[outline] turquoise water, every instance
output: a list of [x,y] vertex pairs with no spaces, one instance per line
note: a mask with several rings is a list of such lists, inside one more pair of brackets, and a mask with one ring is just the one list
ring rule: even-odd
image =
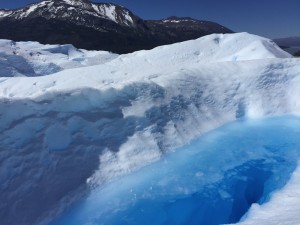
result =
[[184,146],[172,153],[166,155],[161,160],[120,178],[102,187],[92,191],[87,198],[75,203],[58,218],[50,225],[176,225],[188,224],[213,225],[238,222],[247,211],[252,203],[264,203],[270,198],[270,194],[284,186],[297,166],[300,150],[300,119],[292,116],[287,116],[258,120],[247,120],[234,122],[217,129]]

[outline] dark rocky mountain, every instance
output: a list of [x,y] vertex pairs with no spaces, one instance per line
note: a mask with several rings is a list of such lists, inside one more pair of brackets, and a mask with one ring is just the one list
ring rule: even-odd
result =
[[284,38],[274,39],[273,41],[284,50],[293,55],[299,57],[300,55],[300,37],[286,37],[288,38]]
[[274,39],[274,42],[278,45],[284,47],[293,47],[300,46],[300,37],[286,37],[288,38],[284,38]]
[[0,10],[0,38],[5,39],[10,39],[16,41],[37,41],[46,44],[64,44],[69,43],[74,45],[78,48],[112,51],[118,53],[126,53],[144,49],[150,49],[157,46],[196,38],[213,33],[231,33],[231,30],[216,23],[188,18],[171,17],[163,20],[143,20],[124,7],[115,4],[105,3],[93,3],[86,0],[47,0],[14,10]]

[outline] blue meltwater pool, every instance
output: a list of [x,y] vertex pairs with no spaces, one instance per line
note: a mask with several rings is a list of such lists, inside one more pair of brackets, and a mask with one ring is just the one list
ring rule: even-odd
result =
[[91,192],[88,197],[75,203],[54,220],[50,225],[184,225],[214,225],[238,222],[247,212],[252,203],[262,204],[269,200],[271,194],[284,186],[297,166],[300,150],[300,118],[291,116],[285,116],[255,120],[249,120],[237,121],[219,128],[166,155],[160,160],[137,171],[117,179]]

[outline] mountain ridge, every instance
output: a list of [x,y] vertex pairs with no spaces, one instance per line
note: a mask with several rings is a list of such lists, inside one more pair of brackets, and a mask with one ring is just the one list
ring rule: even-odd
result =
[[111,3],[94,3],[87,0],[45,0],[40,2],[31,4],[15,10],[0,10],[0,38],[5,39],[10,39],[16,41],[37,41],[44,44],[72,44],[78,48],[82,48],[90,50],[102,50],[111,51],[117,53],[127,53],[144,49],[150,49],[162,45],[198,38],[202,36],[214,33],[233,33],[230,29],[216,23],[208,21],[203,21],[185,17],[181,18],[177,17],[171,17],[161,20],[144,20],[131,12],[130,10],[122,6]]
[[280,46],[287,47],[291,47],[300,46],[300,36],[291,36],[293,37],[280,38],[274,39],[274,42],[278,44]]

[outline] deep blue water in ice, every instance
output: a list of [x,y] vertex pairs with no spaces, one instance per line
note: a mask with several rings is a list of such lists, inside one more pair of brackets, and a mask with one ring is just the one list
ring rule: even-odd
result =
[[52,225],[178,225],[213,225],[238,222],[248,210],[252,203],[257,203],[261,204],[268,201],[271,193],[283,187],[289,179],[297,164],[300,151],[300,119],[292,116],[286,116],[259,120],[249,120],[239,121],[226,125],[211,132],[165,156],[161,160],[120,178],[106,185],[91,192],[88,197],[74,204],[52,223]]

